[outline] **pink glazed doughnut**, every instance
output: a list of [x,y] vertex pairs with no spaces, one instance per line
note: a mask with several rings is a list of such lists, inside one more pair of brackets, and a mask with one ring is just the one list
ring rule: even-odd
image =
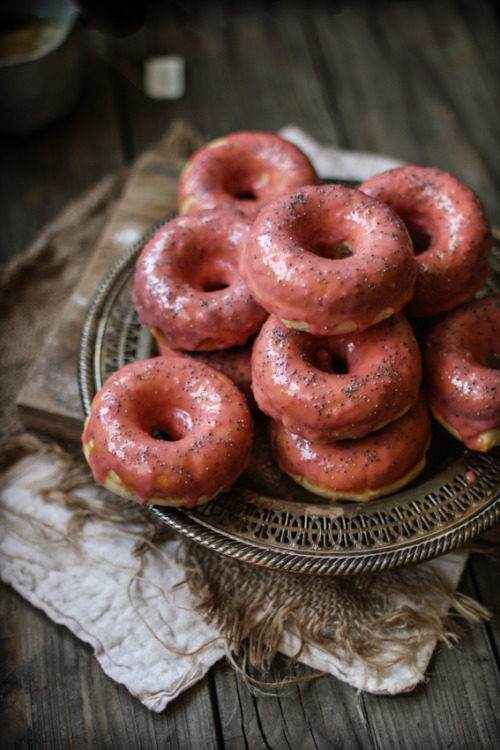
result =
[[291,433],[279,422],[271,422],[271,435],[274,457],[281,469],[309,491],[331,499],[365,501],[395,492],[405,486],[420,474],[426,464],[426,454],[431,438],[430,418],[423,396],[414,407],[399,419],[392,422],[383,429],[357,440],[344,440],[328,444],[314,443]]
[[337,335],[365,329],[401,310],[412,297],[416,271],[416,265],[409,235],[403,222],[391,208],[359,191],[338,185],[308,186],[274,200],[261,210],[251,229],[240,257],[240,271],[257,301],[271,313],[278,315],[287,326],[304,330],[317,335]]
[[423,352],[426,392],[431,410],[438,421],[452,434],[473,450],[485,452],[500,444],[500,297],[492,296],[472,301],[447,314],[434,328],[426,339]]
[[275,134],[262,132],[248,132],[242,131],[214,140],[198,151],[188,160],[181,174],[178,192],[179,213],[185,214],[195,210],[220,207],[238,209],[255,216],[263,205],[272,198],[305,185],[318,183],[319,179],[310,161],[299,148]]
[[[193,507],[230,488],[248,463],[253,439],[253,422],[244,398],[233,383],[225,376],[207,365],[186,358],[168,359],[158,357],[127,364],[110,377],[94,398],[90,414],[86,420],[82,437],[83,449],[96,482],[117,494],[141,503]],[[161,433],[171,439],[162,439]]]
[[252,387],[257,404],[264,413],[282,422],[289,431],[312,441],[323,442],[361,438],[403,415],[418,399],[422,370],[420,350],[412,329],[403,315],[399,313],[364,331],[337,337],[315,336],[302,331],[288,329],[277,316],[271,315],[264,324],[254,344],[252,358]]
[[249,231],[251,219],[240,212],[225,209],[198,212],[175,218],[162,227],[144,247],[136,264],[132,299],[142,323],[150,327],[156,339],[165,345],[180,350],[210,350],[245,344],[268,314],[254,299],[238,271],[238,257]]
[[477,196],[469,187],[454,177],[438,169],[413,166],[403,166],[382,173],[370,178],[359,186],[360,190],[386,203],[398,213],[406,224],[413,239],[417,264],[417,275],[413,298],[404,310],[410,315],[427,316],[445,313],[457,306],[470,300],[486,281],[489,268],[489,255],[492,244],[492,236],[489,222]]
[[245,397],[250,408],[255,409],[256,405],[251,386],[251,362],[253,339],[243,346],[233,347],[219,350],[195,352],[186,352],[174,350],[157,341],[157,345],[160,356],[169,358],[187,356],[209,365],[224,374],[232,380]]

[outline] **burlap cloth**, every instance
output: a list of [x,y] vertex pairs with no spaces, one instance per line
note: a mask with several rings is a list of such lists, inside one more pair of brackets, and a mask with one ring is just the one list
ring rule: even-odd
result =
[[[135,165],[104,180],[70,206],[45,229],[26,252],[0,273],[2,364],[0,368],[1,420],[0,562],[2,579],[57,622],[66,624],[79,638],[91,643],[106,674],[125,685],[148,707],[158,712],[181,691],[202,677],[213,663],[224,656],[255,685],[266,684],[266,670],[277,651],[340,678],[360,690],[391,694],[410,690],[425,678],[427,666],[437,643],[454,644],[462,632],[456,617],[476,621],[490,616],[483,606],[455,591],[468,556],[462,551],[412,568],[348,577],[298,575],[262,569],[222,556],[178,538],[145,509],[96,488],[78,447],[63,446],[25,431],[16,411],[16,397],[39,351],[85,267],[97,241],[134,174]],[[323,148],[291,126],[282,132],[309,151],[319,171],[342,178],[361,179],[392,164],[390,159],[364,154],[348,154],[332,147]],[[176,123],[156,147],[168,162],[174,185],[182,162],[200,143],[199,135],[182,123]],[[165,206],[165,216],[176,206]]]

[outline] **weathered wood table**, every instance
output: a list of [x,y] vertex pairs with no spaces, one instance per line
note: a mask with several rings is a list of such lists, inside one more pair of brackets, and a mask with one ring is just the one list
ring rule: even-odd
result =
[[[500,65],[499,27],[492,3],[485,0],[402,2],[305,3],[172,3],[160,12],[155,7],[152,22],[127,38],[117,41],[93,29],[83,29],[86,52],[83,89],[76,108],[63,119],[33,134],[2,136],[0,182],[2,225],[0,247],[3,264],[22,252],[48,220],[101,177],[118,169],[161,136],[175,118],[191,123],[207,139],[240,129],[274,130],[294,122],[321,141],[359,150],[386,153],[417,164],[433,165],[453,173],[477,190],[494,224],[500,225],[499,93]],[[1,748],[217,748],[452,748],[456,750],[500,747],[500,629],[497,620],[471,627],[456,649],[440,648],[430,662],[428,682],[409,694],[385,698],[361,693],[331,677],[305,682],[273,696],[253,696],[227,663],[219,662],[202,681],[183,694],[161,714],[153,714],[104,675],[88,647],[33,608],[7,586],[0,587],[2,641],[0,706]],[[157,53],[182,55],[186,63],[186,92],[179,100],[153,100],[141,88],[141,66],[146,57]],[[499,562],[472,555],[460,589],[500,614]],[[284,669],[278,657],[269,678],[279,679]],[[300,667],[299,675],[313,674],[311,669]]]

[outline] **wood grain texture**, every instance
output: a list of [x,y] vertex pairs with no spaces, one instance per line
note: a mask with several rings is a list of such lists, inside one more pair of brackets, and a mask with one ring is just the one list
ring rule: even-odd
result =
[[[5,264],[23,250],[47,223],[54,219],[63,208],[105,175],[123,166],[125,160],[119,139],[119,114],[113,104],[114,100],[110,73],[89,53],[86,59],[84,85],[75,109],[61,120],[28,136],[1,134],[0,141],[0,186],[2,226],[2,240],[0,244],[0,264]],[[89,52],[94,37],[88,36]]]
[[[500,684],[497,670],[492,668],[496,661],[487,632],[487,627],[466,627],[466,634],[457,647],[451,650],[442,646],[438,647],[430,663],[428,671],[429,681],[417,687],[412,693],[388,698],[378,698],[368,695],[362,695],[363,710],[377,747],[392,749],[403,747],[413,750],[419,750],[424,747],[495,748],[500,734],[500,720],[497,710]],[[463,593],[474,594],[468,574],[466,574],[460,588]]]
[[226,663],[219,663],[212,671],[215,681],[217,702],[224,746],[228,748],[317,748],[322,750],[333,747],[344,748],[368,746],[369,734],[356,700],[356,691],[348,685],[328,677],[317,677],[317,673],[305,666],[298,664],[291,666],[285,658],[279,655],[266,675],[251,669],[250,676],[265,683],[302,678],[303,682],[280,689],[261,687],[251,689]]
[[[1,746],[6,749],[27,747],[48,750],[66,750],[70,747],[98,750],[105,747],[121,750],[136,750],[140,747],[166,747],[178,750],[199,746],[199,738],[204,737],[202,748],[218,748],[213,734],[206,731],[212,722],[213,711],[207,677],[180,697],[176,711],[169,715],[159,715],[148,711],[122,686],[110,680],[102,671],[89,646],[76,639],[66,628],[57,625],[14,593],[9,592],[9,597],[0,597],[0,614],[2,618],[6,659],[2,666],[2,698],[0,709]],[[0,590],[5,593],[6,586],[0,583]]]
[[[239,128],[273,130],[294,121],[318,139],[354,149],[379,151],[416,163],[437,165],[469,183],[479,194],[493,221],[500,225],[499,102],[499,28],[493,3],[486,0],[391,1],[218,3],[155,4],[154,24],[126,39],[112,40],[88,31],[89,55],[85,88],[75,111],[52,127],[23,138],[4,137],[0,143],[1,259],[14,258],[61,208],[104,175],[123,166],[161,137],[173,120],[186,119],[208,139]],[[331,748],[463,750],[499,747],[499,619],[471,627],[455,649],[439,648],[430,662],[428,682],[407,695],[384,697],[361,694],[329,675],[266,695],[253,694],[225,661],[218,662],[207,677],[170,704],[162,714],[153,714],[103,674],[90,649],[3,585],[0,589],[1,654],[0,661],[0,735],[5,748],[184,748],[278,749]],[[180,53],[186,58],[186,95],[178,101],[152,101],[138,88],[142,62],[147,55]],[[499,614],[498,561],[483,555],[472,556],[461,589]],[[302,664],[291,668],[278,657],[266,679],[312,675]],[[131,67],[133,75],[124,75],[120,57]]]

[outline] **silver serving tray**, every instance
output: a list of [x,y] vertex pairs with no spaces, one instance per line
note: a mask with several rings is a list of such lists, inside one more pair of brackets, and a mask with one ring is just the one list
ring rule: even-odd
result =
[[[403,491],[364,503],[332,502],[307,492],[280,471],[271,457],[264,417],[257,417],[255,448],[250,466],[230,491],[195,509],[146,506],[176,531],[212,550],[242,561],[269,568],[312,574],[354,574],[404,566],[428,560],[457,549],[500,521],[500,448],[485,454],[468,451],[433,421],[433,438],[425,469],[421,476]],[[112,268],[98,288],[83,326],[78,363],[79,385],[84,412],[89,414],[93,397],[110,375],[128,362],[156,355],[151,332],[141,324],[131,301],[131,291],[136,260],[143,246],[159,226],[128,250]],[[492,254],[492,273],[482,293],[499,293],[500,251],[496,244]]]

